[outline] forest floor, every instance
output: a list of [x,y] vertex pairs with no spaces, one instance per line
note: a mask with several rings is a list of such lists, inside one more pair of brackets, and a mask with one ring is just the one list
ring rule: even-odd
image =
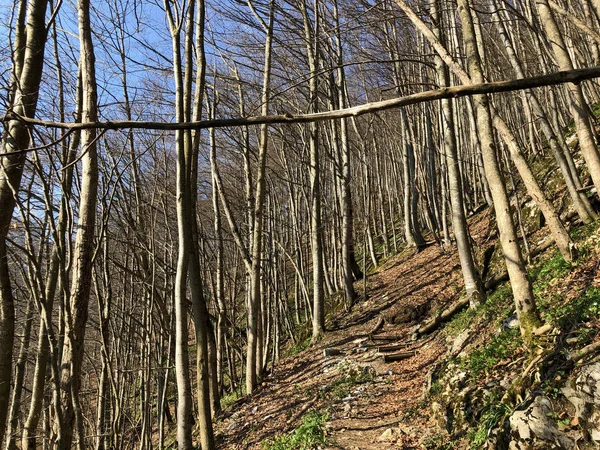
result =
[[[488,294],[486,302],[476,309],[465,309],[429,333],[415,334],[416,330],[460,299],[464,291],[457,251],[431,244],[421,251],[410,249],[388,258],[367,275],[367,299],[363,293],[364,281],[359,281],[355,286],[362,295],[349,313],[339,309],[328,317],[326,337],[315,345],[309,345],[309,339],[287,347],[287,353],[265,378],[255,394],[238,399],[224,409],[215,424],[217,447],[221,449],[307,450],[313,448],[359,450],[382,449],[436,449],[493,448],[504,439],[508,417],[517,409],[525,407],[539,394],[551,399],[553,406],[552,421],[581,448],[593,448],[581,440],[584,434],[572,405],[561,393],[561,387],[578,375],[583,366],[599,358],[594,354],[574,365],[571,357],[585,347],[598,347],[600,324],[600,228],[597,223],[592,225],[570,224],[580,256],[575,264],[567,264],[550,244],[547,230],[543,228],[527,234],[530,250],[539,254],[528,267],[543,322],[550,325],[551,332],[538,338],[533,355],[524,345],[518,331],[510,285],[498,283],[503,265],[497,243],[496,228],[487,210],[470,218],[470,231],[479,261],[487,280],[497,279],[496,288]],[[386,344],[405,357],[401,361],[385,362],[383,354]],[[380,320],[385,320],[384,328],[370,334]]]
[[[273,448],[286,448],[285,443],[278,447],[273,446],[274,438],[297,428],[308,411],[318,411],[323,419],[327,443],[320,448],[360,449],[425,448],[427,441],[438,437],[435,424],[423,404],[423,388],[429,368],[447,351],[446,337],[438,330],[415,341],[410,337],[426,315],[443,309],[459,298],[463,285],[458,257],[455,248],[445,252],[439,245],[433,244],[421,251],[407,250],[389,258],[367,277],[368,299],[362,297],[350,313],[339,313],[322,341],[294,355],[282,359],[265,379],[257,393],[236,401],[216,424],[218,447],[224,449],[241,449],[260,448],[270,440]],[[490,224],[488,213],[483,212],[471,225],[471,233],[478,246],[494,245],[494,228]],[[401,361],[385,363],[377,346],[402,342],[403,350],[415,355]],[[382,315],[387,320],[380,334],[393,338],[393,342],[374,342],[366,337]],[[324,349],[340,350],[339,355],[325,356]],[[362,292],[363,281],[356,286]]]

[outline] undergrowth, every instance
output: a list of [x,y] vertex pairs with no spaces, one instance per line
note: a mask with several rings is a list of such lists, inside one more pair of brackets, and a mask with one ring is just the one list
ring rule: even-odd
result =
[[423,441],[423,445],[426,450],[452,450],[458,448],[457,443],[453,441],[448,442],[447,436],[443,434],[437,434],[430,436],[426,437]]
[[[534,292],[536,300],[544,319],[557,327],[562,331],[577,334],[579,344],[586,344],[596,335],[596,330],[582,327],[580,325],[600,318],[600,289],[593,286],[581,286],[578,280],[568,278],[578,277],[576,273],[571,275],[578,267],[565,262],[558,251],[532,271],[534,281]],[[577,265],[585,264],[588,257],[588,250],[584,244]],[[589,230],[581,230],[577,236],[580,240],[588,234]]]
[[[597,265],[593,264],[600,247],[600,238],[596,224],[579,227],[571,234],[579,249],[579,258],[572,264],[565,261],[558,251],[548,252],[529,270],[534,295],[543,320],[557,328],[561,337],[559,345],[577,348],[592,342],[598,337],[600,320],[600,288],[594,280],[598,273]],[[506,329],[503,322],[514,313],[513,297],[510,284],[504,283],[491,293],[483,304],[474,309],[467,309],[456,315],[444,328],[448,336],[454,338],[467,329],[476,330],[484,336],[492,334],[483,341],[478,337],[479,344],[470,350],[469,354],[456,360],[461,370],[468,373],[471,384],[503,377],[514,372],[514,367],[510,362],[523,352],[523,341],[518,327]],[[469,448],[477,449],[484,448],[493,430],[500,426],[512,412],[513,406],[502,399],[501,392],[496,392],[480,406],[476,413],[476,423],[465,436],[469,443]],[[552,398],[558,398],[562,395],[560,390],[569,375],[561,367],[547,368],[537,381],[537,389]],[[445,390],[439,381],[431,387],[430,396],[435,397]],[[444,443],[432,440],[426,448],[443,448]],[[540,345],[547,341],[542,340]]]
[[348,396],[352,388],[357,385],[367,383],[373,381],[373,374],[371,371],[359,368],[353,367],[345,371],[343,368],[339,371],[342,372],[342,376],[333,382],[330,386],[331,395],[334,400],[340,400]]
[[328,419],[328,415],[323,412],[315,410],[310,412],[303,416],[302,423],[298,428],[291,432],[278,436],[273,439],[266,442],[262,445],[264,450],[309,450],[319,445],[324,445],[327,441],[325,431],[325,423]]
[[509,315],[513,307],[512,298],[512,291],[509,283],[504,283],[488,296],[484,303],[473,309],[468,308],[459,313],[446,325],[445,329],[449,336],[455,337],[468,328],[475,322],[492,322],[496,325],[501,324],[503,319]]
[[489,437],[492,430],[502,423],[507,416],[509,416],[512,411],[511,406],[502,402],[500,398],[496,395],[492,395],[487,404],[482,410],[478,427],[470,431],[469,438],[471,442],[471,449],[475,450],[481,448],[485,443]]
[[471,377],[477,379],[491,370],[501,361],[514,355],[516,350],[522,345],[522,341],[519,328],[515,327],[503,331],[499,334],[491,338],[491,340],[482,347],[474,350],[465,358],[461,361],[461,365],[464,369],[468,369]]
[[236,390],[228,394],[224,394],[221,398],[221,408],[226,409],[232,405],[246,394],[246,389],[244,384],[242,384],[242,390]]
[[293,356],[303,351],[309,347],[311,342],[311,330],[312,324],[308,321],[297,326],[295,333],[295,337],[296,341],[289,347],[286,353],[286,356]]

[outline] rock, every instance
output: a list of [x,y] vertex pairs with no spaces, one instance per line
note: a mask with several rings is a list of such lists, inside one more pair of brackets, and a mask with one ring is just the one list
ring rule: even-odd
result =
[[464,388],[466,383],[465,382],[467,378],[467,372],[463,371],[459,371],[449,378],[446,387],[446,392],[449,393],[460,390]]
[[513,329],[519,327],[519,321],[516,312],[507,318],[503,320],[502,327],[503,332],[504,330]]
[[545,225],[545,220],[543,215],[538,207],[534,201],[530,201],[525,203],[522,207],[522,219],[524,223],[525,227],[528,231],[537,231]]
[[524,410],[515,411],[509,420],[510,428],[510,435],[509,450],[570,450],[574,448],[574,442],[564,434],[558,430],[557,426],[551,418],[553,414],[551,403],[547,397],[541,396],[537,396],[528,408]]
[[387,428],[377,439],[378,442],[388,442],[393,441],[397,439],[400,433],[400,429],[396,428]]
[[575,420],[581,427],[587,438],[593,440],[596,444],[600,444],[600,362],[583,368],[583,369],[576,379],[567,384],[562,390],[563,395],[572,403],[575,408]]
[[398,425],[398,429],[403,433],[408,436],[415,437],[419,435],[420,435],[421,430],[419,429],[414,428],[410,426],[401,423],[399,424]]
[[377,374],[376,370],[371,366],[370,365],[366,365],[362,367],[363,374],[372,376],[376,376]]
[[425,399],[428,395],[432,393],[434,385],[438,385],[437,386],[439,390],[439,383],[435,383],[440,380],[440,374],[443,364],[437,361],[428,371],[424,381],[421,399]]
[[347,402],[344,406],[343,411],[344,416],[348,416],[352,409],[351,405],[348,403]]
[[463,349],[471,337],[472,333],[468,327],[456,337],[453,341],[450,347],[449,353],[453,357],[457,356]]
[[432,416],[436,424],[440,428],[446,428],[446,423],[447,421],[445,408],[441,404],[437,402],[432,402],[430,407],[432,414]]

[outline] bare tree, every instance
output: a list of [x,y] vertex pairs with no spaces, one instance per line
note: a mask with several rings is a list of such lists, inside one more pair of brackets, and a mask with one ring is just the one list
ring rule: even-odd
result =
[[[11,285],[7,254],[7,237],[21,182],[27,149],[30,142],[30,134],[28,125],[16,120],[5,123],[0,158],[0,237],[0,445],[4,435],[10,398],[15,315],[13,290]],[[12,78],[13,82],[11,108],[16,114],[26,117],[35,117],[40,83],[44,62],[44,54],[46,38],[45,16],[48,2],[44,0],[35,0],[28,3],[24,0],[19,3],[19,10],[14,52]]]

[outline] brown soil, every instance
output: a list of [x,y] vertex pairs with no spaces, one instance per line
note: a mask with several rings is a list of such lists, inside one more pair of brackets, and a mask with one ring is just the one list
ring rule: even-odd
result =
[[[263,442],[299,426],[303,414],[311,409],[328,410],[329,420],[327,424],[328,448],[353,449],[398,449],[421,448],[427,437],[435,434],[434,425],[421,399],[424,381],[429,369],[446,350],[446,342],[439,332],[412,342],[411,335],[425,315],[430,316],[459,298],[462,288],[462,278],[456,250],[444,251],[437,245],[431,245],[420,252],[410,250],[389,259],[368,278],[368,301],[363,300],[349,313],[341,315],[334,320],[336,328],[329,331],[323,341],[296,355],[282,360],[265,380],[258,392],[250,398],[243,398],[224,413],[225,417],[216,424],[218,447],[224,449],[241,449],[260,448]],[[345,399],[337,397],[328,390],[344,374],[339,369],[350,365],[374,374],[369,382],[350,385]],[[376,346],[404,342],[408,351],[416,351],[413,357],[397,362],[385,363]],[[364,337],[375,324],[381,315],[388,318],[383,330],[377,335],[398,336],[394,342],[364,341]],[[492,229],[485,213],[472,226],[473,237],[482,245],[486,244]],[[420,316],[409,322],[389,323],[396,312],[407,308],[420,312]],[[342,355],[325,357],[322,350],[331,348],[342,350]],[[362,280],[357,287],[362,290]]]

